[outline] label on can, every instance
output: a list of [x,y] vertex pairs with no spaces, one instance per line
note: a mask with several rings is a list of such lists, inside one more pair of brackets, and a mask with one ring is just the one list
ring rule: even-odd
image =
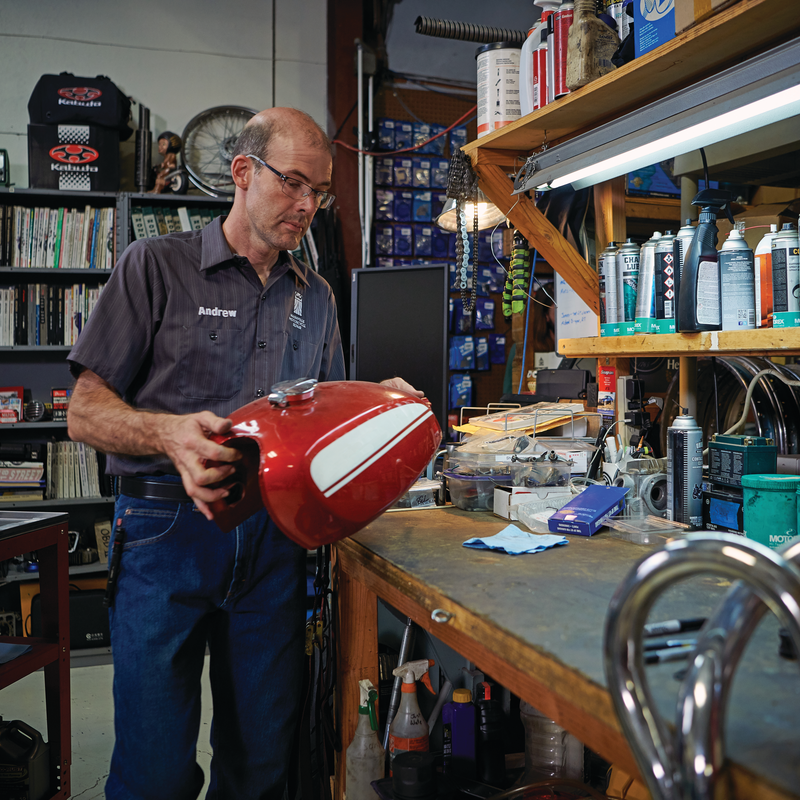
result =
[[[622,296],[619,300],[621,304],[625,322],[632,322],[635,320],[636,300],[638,290],[639,274],[639,253],[633,254],[625,253],[621,255],[622,262],[620,270],[622,290]],[[618,254],[618,262],[620,257]]]
[[655,318],[652,332],[658,333],[675,332],[676,280],[675,257],[671,248],[668,252],[657,252],[655,259]]
[[568,40],[569,30],[573,22],[574,12],[572,8],[555,11],[554,18],[555,50],[554,59],[554,94],[556,98],[568,94],[569,90],[566,84]]
[[755,255],[755,276],[756,320],[758,327],[772,327],[773,303],[773,290],[772,257],[771,251]]
[[774,328],[800,327],[800,256],[797,245],[792,244],[788,246],[780,244],[772,248],[773,303],[774,312],[773,323]]
[[520,118],[519,76],[520,50],[514,48],[490,49],[477,55],[478,138],[512,123]]
[[738,330],[755,328],[756,317],[755,310],[755,280],[753,252],[749,249],[722,250],[719,255],[722,330]]
[[696,314],[698,323],[705,325],[720,325],[720,298],[719,265],[717,260],[701,260],[698,266],[697,281],[697,305]]
[[702,434],[699,428],[683,429],[669,428],[667,442],[667,492],[668,498],[667,519],[700,528],[702,520]]

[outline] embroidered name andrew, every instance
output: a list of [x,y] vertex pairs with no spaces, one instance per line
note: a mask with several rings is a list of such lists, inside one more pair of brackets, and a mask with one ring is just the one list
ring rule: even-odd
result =
[[218,317],[236,317],[237,313],[237,310],[229,310],[221,309],[217,307],[211,308],[200,306],[199,305],[198,316],[208,315]]

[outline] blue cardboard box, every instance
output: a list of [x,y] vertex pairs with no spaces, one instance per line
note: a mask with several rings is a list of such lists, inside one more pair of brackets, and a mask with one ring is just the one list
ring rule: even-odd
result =
[[628,490],[624,487],[615,487],[596,485],[591,485],[549,518],[548,526],[551,533],[565,533],[590,536],[597,532],[608,518],[619,513],[625,506],[624,497]]
[[634,0],[633,4],[634,16],[634,35],[635,57],[637,58],[661,45],[675,37],[675,17],[674,0]]

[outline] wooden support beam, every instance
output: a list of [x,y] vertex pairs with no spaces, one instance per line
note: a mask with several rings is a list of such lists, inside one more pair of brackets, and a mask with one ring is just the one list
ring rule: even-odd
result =
[[594,186],[596,252],[598,256],[606,247],[611,240],[620,243],[626,241],[626,219],[625,176],[621,176]]
[[473,164],[479,179],[480,187],[485,193],[538,250],[545,259],[580,297],[592,311],[599,314],[598,278],[596,273],[536,207],[534,203],[524,194],[512,197],[513,184],[502,167],[492,164],[488,164],[477,158]]

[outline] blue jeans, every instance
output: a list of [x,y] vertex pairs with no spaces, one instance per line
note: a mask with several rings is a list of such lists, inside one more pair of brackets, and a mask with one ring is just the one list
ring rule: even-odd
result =
[[206,797],[210,800],[282,800],[290,751],[297,720],[304,655],[305,592],[305,550],[284,537],[264,510],[225,535],[190,503],[135,499],[121,494],[117,499],[115,519],[121,519],[126,536],[114,603],[110,611],[111,640],[114,664],[115,744],[105,796],[112,800],[194,800],[200,793],[204,778],[195,758],[200,719],[200,682],[207,645],[210,653],[210,678],[213,701],[211,777]]

